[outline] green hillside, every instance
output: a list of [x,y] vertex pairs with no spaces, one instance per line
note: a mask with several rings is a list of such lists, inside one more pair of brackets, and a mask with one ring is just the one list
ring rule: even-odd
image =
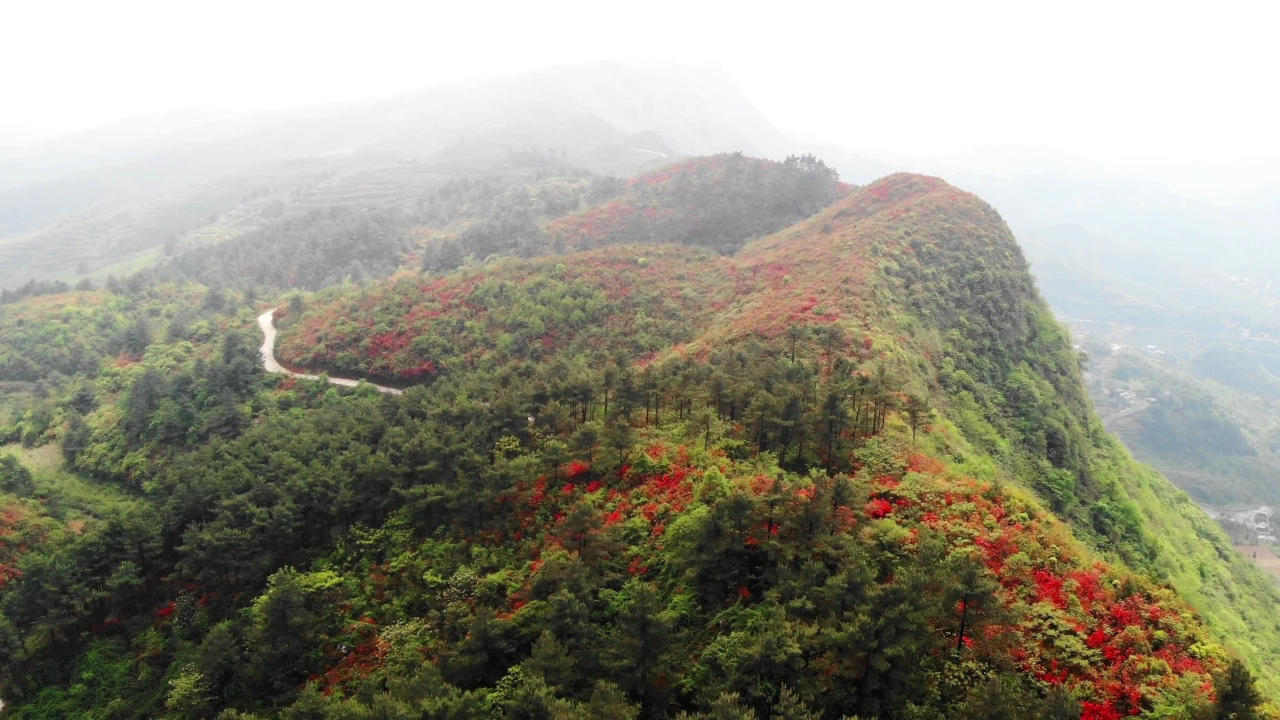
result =
[[600,249],[528,259],[502,256],[442,274],[404,270],[389,280],[279,300],[280,358],[295,365],[394,380],[408,388],[401,396],[264,374],[251,360],[254,307],[242,296],[167,284],[26,300],[5,308],[0,340],[28,384],[0,413],[8,437],[33,449],[58,446],[81,482],[131,497],[128,508],[68,523],[40,500],[48,490],[11,461],[0,482],[12,505],[65,528],[16,547],[0,595],[0,645],[9,671],[1,694],[15,717],[426,718],[937,718],[1257,717],[1249,670],[1267,699],[1280,696],[1277,590],[1233,551],[1220,529],[1162,476],[1133,462],[1091,411],[1075,352],[1037,294],[1016,241],[989,205],[934,178],[898,174],[860,189],[807,219],[732,251],[657,223],[642,246],[625,223],[599,238]]
[[[826,207],[850,190],[824,162],[808,155],[777,163],[732,153],[685,160],[627,179],[593,172],[549,150],[498,151],[487,145],[467,146],[482,156],[436,158],[422,166],[408,165],[377,185],[383,194],[361,192],[325,194],[344,183],[368,180],[368,172],[318,177],[317,183],[285,192],[253,187],[232,211],[213,213],[192,232],[167,234],[168,241],[144,253],[110,265],[85,264],[78,275],[62,273],[63,280],[31,280],[0,291],[0,303],[76,289],[102,287],[125,276],[133,288],[171,282],[189,282],[252,294],[293,289],[317,290],[345,282],[384,278],[403,267],[440,272],[502,256],[532,257],[610,242],[674,242],[733,253],[749,239],[781,229]],[[67,262],[57,251],[34,251],[42,243],[14,242],[9,245],[55,265]],[[658,139],[639,137],[631,141],[661,144]],[[96,238],[112,235],[93,225]]]
[[839,182],[837,172],[812,155],[789,157],[782,163],[745,157],[740,152],[687,160],[630,178],[620,196],[551,222],[546,230],[554,247],[587,249],[606,244],[631,243],[678,243],[709,248],[726,254],[738,251],[748,240],[769,234],[808,217],[849,192],[850,186]]
[[[963,194],[919,179],[874,185],[794,229],[747,247],[739,257],[732,302],[709,327],[695,315],[684,325],[709,345],[748,334],[776,338],[799,321],[841,327],[846,317],[898,356],[934,359],[908,374],[943,403],[965,437],[993,459],[998,473],[1038,492],[1090,544],[1180,589],[1240,651],[1260,659],[1276,652],[1265,618],[1276,597],[1267,584],[1236,559],[1225,539],[1182,493],[1134,462],[1099,428],[1081,388],[1075,357],[1029,285],[1018,250],[991,210]],[[463,274],[422,285],[410,276],[318,309],[282,342],[282,350],[297,362],[393,376],[401,369],[430,367],[439,376],[483,362],[503,363],[511,346],[529,349],[532,361],[543,362],[566,339],[577,354],[579,337],[529,310],[516,315],[541,317],[537,326],[517,327],[487,312],[471,293],[478,278]],[[616,292],[629,299],[631,285],[668,303],[683,296],[657,279],[673,277],[669,265],[688,266],[688,257],[655,257],[628,249],[628,254],[572,256],[553,268],[571,283],[607,258],[633,264],[636,280],[612,267]],[[499,268],[482,279],[509,287],[511,306],[524,307],[526,264]],[[717,308],[716,289],[729,287],[724,269],[687,275],[716,285],[697,294]],[[486,335],[449,336],[433,328],[485,328]],[[378,335],[359,332],[365,318],[378,322]],[[696,353],[701,341],[680,339],[678,349]],[[867,298],[894,299],[891,310]],[[537,281],[530,290],[546,298]],[[625,331],[628,341],[643,336]]]

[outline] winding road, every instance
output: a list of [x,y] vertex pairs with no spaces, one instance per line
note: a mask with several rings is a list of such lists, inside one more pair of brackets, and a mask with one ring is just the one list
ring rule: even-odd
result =
[[1110,326],[1124,329],[1151,332],[1168,332],[1203,336],[1207,334],[1203,332],[1172,328],[1146,328],[1130,326],[1114,322],[1097,320],[1083,319],[1063,319],[1058,322],[1067,323],[1103,324]]
[[1109,430],[1114,422],[1121,418],[1141,412],[1147,409],[1150,404],[1146,401],[1138,401],[1132,406],[1118,412],[1102,417],[1103,427]]
[[[274,308],[258,316],[258,324],[264,336],[261,352],[263,360],[263,366],[266,372],[283,374],[302,379],[314,380],[321,379],[321,376],[295,372],[288,369],[279,364],[274,355],[274,348],[276,337],[276,330],[274,326]],[[332,384],[347,387],[356,387],[363,381],[329,376],[325,378]],[[399,389],[367,383],[381,392],[400,396],[404,392]]]

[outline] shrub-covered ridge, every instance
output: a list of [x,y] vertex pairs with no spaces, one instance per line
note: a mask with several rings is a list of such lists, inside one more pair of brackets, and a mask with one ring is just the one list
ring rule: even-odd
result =
[[[826,327],[830,337],[866,344],[868,356],[886,359],[937,401],[969,441],[988,454],[1007,477],[1039,493],[1090,545],[1170,583],[1191,598],[1224,637],[1253,657],[1275,656],[1277,643],[1260,631],[1275,602],[1274,590],[1229,552],[1229,546],[1181,493],[1131,461],[1097,424],[1080,385],[1075,355],[1034,290],[1019,248],[998,215],[981,201],[934,178],[900,175],[875,183],[792,228],[750,244],[732,260],[735,283],[732,303],[713,305],[714,315],[701,336],[676,347],[695,353],[745,337],[770,338],[785,345],[788,331],[798,325]],[[1221,563],[1225,572],[1201,573],[1205,563]],[[565,257],[565,263],[586,262],[590,255]]]
[[[33,559],[0,595],[0,608],[30,649],[13,644],[6,700],[20,717],[109,716],[340,718],[598,717],[989,718],[1247,717],[1259,703],[1241,657],[1272,692],[1275,590],[1233,554],[1219,531],[1161,477],[1136,466],[1101,429],[1080,389],[1078,359],[1037,295],[1015,240],[988,205],[935,179],[900,174],[876,183],[730,257],[674,246],[628,245],[533,261],[501,260],[441,276],[406,273],[371,287],[338,289],[282,310],[283,354],[297,364],[396,378],[410,386],[401,397],[264,375],[244,358],[247,308],[202,341],[156,340],[48,400],[68,408],[83,386],[93,391],[77,432],[53,422],[32,443],[61,439],[74,468],[136,491],[142,511],[88,528],[39,553],[58,582],[29,582]],[[57,602],[57,619],[32,611]]]

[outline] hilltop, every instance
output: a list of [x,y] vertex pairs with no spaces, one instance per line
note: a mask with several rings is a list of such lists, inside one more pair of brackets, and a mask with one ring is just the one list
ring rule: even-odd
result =
[[695,245],[727,254],[738,251],[746,241],[774,232],[808,217],[848,193],[851,187],[839,181],[836,172],[814,156],[790,156],[782,163],[747,157],[739,153],[696,158],[631,177],[620,197],[550,222],[546,230],[554,247],[586,250],[604,244],[659,242]]
[[[306,191],[294,192],[287,201],[271,193],[255,191],[245,199],[233,229],[170,240],[126,280],[133,289],[169,282],[191,282],[250,295],[296,289],[317,290],[342,282],[384,278],[403,267],[442,271],[503,256],[531,257],[596,242],[671,242],[732,252],[749,239],[772,232],[811,215],[850,190],[825,163],[809,155],[776,162],[731,153],[683,160],[626,180],[571,164],[551,150],[507,150],[499,163],[478,178],[432,165],[432,182],[419,186],[402,178],[379,185],[397,198],[343,200]],[[0,303],[72,289],[62,281],[33,281],[0,293]],[[80,279],[75,288],[120,287],[121,279],[111,276]],[[593,230],[593,238],[565,238],[570,228]],[[661,146],[657,137],[640,137],[629,142]],[[605,232],[600,225],[604,216],[619,224]]]
[[[873,275],[900,284],[931,283],[931,287],[905,288],[934,295],[908,298],[914,311],[944,314],[936,320],[954,323],[958,307],[942,308],[940,299],[975,305],[983,315],[984,334],[1026,332],[1024,327],[989,329],[1029,321],[1017,315],[1018,306],[1034,295],[1020,252],[1008,231],[992,233],[999,216],[979,200],[932,177],[897,175],[859,191],[795,226],[747,245],[731,259],[665,245],[631,245],[536,259],[472,267],[447,275],[405,274],[365,289],[339,293],[334,301],[314,307],[282,342],[283,357],[296,364],[388,378],[418,376],[427,363],[438,369],[465,366],[486,355],[502,356],[497,345],[515,343],[534,361],[546,360],[582,333],[597,333],[613,319],[653,322],[666,318],[677,322],[645,346],[644,336],[629,330],[617,334],[626,343],[636,342],[653,352],[675,346],[705,345],[713,339],[756,334],[772,339],[794,325],[851,325],[863,331],[873,329],[864,313],[875,306]],[[598,225],[604,246],[631,241],[633,224]],[[466,323],[466,335],[447,339],[448,353],[431,354],[424,339],[443,334],[438,328],[461,328]],[[618,202],[610,201],[563,219],[575,225]],[[547,291],[548,286],[572,295],[573,309]],[[939,265],[899,264],[919,257]],[[984,276],[972,277],[974,263]],[[999,266],[980,267],[986,259]]]

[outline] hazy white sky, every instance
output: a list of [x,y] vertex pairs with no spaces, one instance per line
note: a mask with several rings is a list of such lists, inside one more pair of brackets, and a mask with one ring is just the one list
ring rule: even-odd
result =
[[1280,44],[1273,38],[1280,15],[1278,3],[974,2],[838,2],[702,3],[689,0],[626,2],[347,2],[184,2],[0,0],[0,126],[28,126],[59,132],[102,124],[133,113],[196,106],[248,110],[386,95],[443,81],[602,58],[716,62],[727,70],[772,121],[790,132],[805,132],[855,148],[927,153],[993,143],[1043,144],[1102,159],[1144,154],[1203,159],[1280,154],[1280,105],[1276,97]]

